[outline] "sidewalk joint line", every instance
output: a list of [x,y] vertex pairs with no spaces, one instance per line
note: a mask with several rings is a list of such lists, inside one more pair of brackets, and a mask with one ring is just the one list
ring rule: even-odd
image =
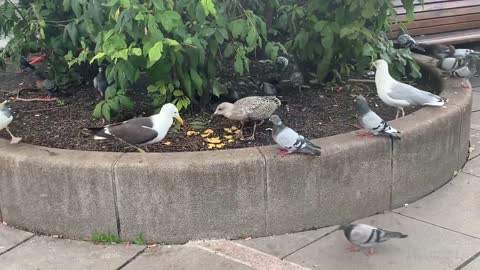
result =
[[337,228],[335,228],[335,229],[314,240],[302,246],[287,254],[279,258],[282,260],[283,260],[287,257],[291,255],[308,246],[320,240],[333,233],[337,231]]
[[478,237],[461,232],[455,230],[439,225],[433,223],[417,218],[400,213],[391,211],[392,212],[405,217],[422,222],[433,226],[447,230],[455,233],[459,234],[476,239],[480,240],[480,237]]
[[265,154],[263,153],[259,147],[255,147],[258,151],[262,157],[264,162],[265,173],[264,178],[264,206],[265,212],[264,217],[265,219],[264,226],[265,233],[267,233],[268,227],[268,177],[269,179],[268,175],[267,162]]
[[111,170],[112,175],[111,177],[111,181],[113,196],[114,208],[116,221],[118,238],[119,237],[120,239],[121,233],[121,226],[119,213],[118,204],[117,183],[115,168],[118,163],[120,160],[124,155],[124,153],[123,153],[119,155],[119,157],[112,163]]
[[456,268],[455,269],[455,270],[459,270],[465,267],[466,266],[478,257],[480,256],[480,252],[477,253],[471,257],[466,261],[461,264],[461,265]]
[[132,257],[125,262],[117,268],[115,269],[118,270],[119,270],[123,268],[133,261],[139,256],[144,253],[147,248],[148,247],[145,247],[137,253]]
[[16,244],[13,246],[2,252],[0,252],[0,256],[12,250],[22,244],[26,242],[36,236],[35,234],[34,234],[29,237]]

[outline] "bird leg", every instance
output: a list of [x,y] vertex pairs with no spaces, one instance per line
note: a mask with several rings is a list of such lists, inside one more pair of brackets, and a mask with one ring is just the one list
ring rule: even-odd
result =
[[264,125],[265,120],[261,120],[259,124],[258,125],[259,128],[263,123]]
[[402,117],[406,116],[405,115],[405,113],[403,107],[400,108],[400,109],[402,113]]
[[289,153],[287,150],[283,149],[281,149],[279,153],[280,156],[282,157],[286,157]]
[[147,152],[142,149],[129,143],[122,139],[118,137],[114,137],[116,138],[124,143],[128,145],[129,146],[125,148],[125,149],[129,147],[135,148],[137,151],[143,154],[144,154]]
[[347,247],[347,251],[348,250],[351,252],[358,252],[360,251],[360,247],[356,245],[352,244],[351,245]]
[[368,132],[358,132],[357,131],[356,136],[364,137],[373,138],[374,136],[372,133]]
[[11,144],[15,144],[19,143],[22,139],[21,137],[15,137],[11,132],[8,127],[6,127],[6,131],[8,132],[11,137]]
[[367,256],[370,256],[374,254],[375,252],[375,250],[371,247],[370,247],[367,253]]
[[397,107],[397,111],[395,119],[399,119],[398,118],[400,112],[400,109],[398,108]]
[[254,123],[253,132],[251,136],[247,138],[244,138],[244,140],[255,140],[255,135],[257,123],[256,120]]

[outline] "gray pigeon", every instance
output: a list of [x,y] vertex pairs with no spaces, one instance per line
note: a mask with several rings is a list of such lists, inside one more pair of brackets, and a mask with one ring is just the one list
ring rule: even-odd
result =
[[480,54],[480,52],[470,49],[455,49],[453,56],[456,57],[466,57],[471,54]]
[[3,101],[5,102],[0,103],[0,130],[6,129],[6,130],[9,134],[11,137],[11,143],[14,144],[19,143],[22,138],[14,136],[9,129],[8,126],[13,120],[13,116],[7,100]]
[[259,86],[260,89],[263,93],[264,94],[268,96],[275,96],[277,95],[277,91],[276,87],[272,84],[266,82],[262,82],[264,83],[261,83],[260,88]]
[[402,118],[405,114],[403,108],[411,106],[443,106],[448,100],[444,98],[428,92],[418,89],[414,87],[395,80],[389,73],[388,64],[384,59],[380,59],[373,62],[376,68],[375,81],[378,95],[383,102],[390,106],[397,108],[396,118],[398,118],[400,111],[402,112]]
[[414,49],[416,49],[420,51],[425,52],[425,49],[418,45],[416,41],[402,28],[400,28],[398,38],[397,36],[397,41],[399,44],[401,46],[405,48]]
[[439,59],[437,66],[443,70],[449,71],[460,68],[468,64],[468,62],[466,58],[462,57],[447,57],[445,58],[437,55],[437,59]]
[[339,226],[336,230],[343,230],[344,234],[348,241],[352,243],[356,247],[351,251],[358,251],[360,247],[369,247],[369,255],[374,253],[372,246],[388,240],[394,238],[405,238],[409,236],[399,232],[388,231],[368,225],[364,224],[345,224]]
[[47,92],[47,98],[49,98],[53,96],[53,92],[56,92],[58,89],[58,87],[55,82],[49,79],[41,72],[36,72],[35,74],[37,78],[36,81],[36,87],[42,90]]
[[357,105],[357,109],[359,121],[363,128],[368,129],[366,130],[370,131],[362,135],[372,134],[376,136],[382,134],[390,136],[391,138],[400,140],[401,138],[399,136],[400,132],[392,127],[384,120],[369,108],[367,101],[361,94],[354,99]]
[[278,115],[272,115],[269,120],[269,121],[273,123],[272,136],[274,140],[282,149],[280,154],[282,157],[288,154],[295,152],[313,155],[320,156],[321,154],[320,147],[315,145],[298,133],[290,128],[284,125]]
[[290,76],[290,80],[294,87],[298,88],[301,93],[301,91],[302,87],[304,83],[304,78],[301,72],[295,71]]
[[276,58],[275,65],[275,69],[278,71],[282,71],[286,70],[289,64],[289,61],[286,57],[280,56]]
[[257,125],[257,121],[261,121],[259,125],[263,124],[264,120],[269,118],[281,104],[281,102],[278,98],[271,96],[250,96],[238,100],[234,103],[224,102],[217,106],[216,111],[212,114],[211,118],[217,115],[222,115],[228,119],[233,120],[240,121],[241,125],[240,129],[241,131],[245,122],[254,121],[254,126],[252,135],[244,140],[255,140],[255,133]]
[[94,78],[93,83],[94,87],[99,93],[101,97],[104,97],[104,94],[108,86],[105,76],[103,72],[103,68],[101,67],[99,67],[97,76]]

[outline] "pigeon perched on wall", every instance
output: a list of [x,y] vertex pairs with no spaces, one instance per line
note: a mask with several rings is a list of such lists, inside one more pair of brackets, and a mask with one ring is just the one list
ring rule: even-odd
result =
[[449,71],[460,68],[468,64],[467,58],[461,57],[446,57],[446,58],[439,56],[437,56],[437,60],[438,58],[439,60],[437,64],[438,68],[443,69],[441,70]]
[[36,86],[37,88],[47,92],[47,98],[51,98],[52,97],[54,92],[58,91],[58,87],[54,81],[49,79],[41,72],[36,72],[35,74],[37,78],[36,79]]
[[400,132],[391,126],[374,112],[369,108],[367,101],[362,95],[358,95],[355,99],[355,104],[356,102],[359,121],[363,128],[369,131],[363,134],[359,134],[360,136],[371,135],[387,135],[394,139],[401,139],[399,136]]
[[222,115],[227,118],[231,120],[240,121],[241,125],[240,131],[242,129],[245,122],[254,121],[254,126],[252,135],[244,140],[254,140],[257,123],[256,121],[261,121],[259,125],[263,124],[264,120],[268,119],[276,110],[281,104],[281,101],[277,98],[272,96],[251,96],[240,99],[234,103],[224,102],[217,106],[216,111],[212,114],[212,118],[217,115]]
[[402,28],[399,29],[399,34],[397,38],[397,41],[399,45],[405,48],[414,49],[418,50],[422,52],[425,52],[425,49],[418,45],[418,43]]
[[23,138],[19,137],[15,137],[11,132],[8,127],[9,124],[13,121],[13,117],[10,106],[9,107],[8,100],[3,101],[5,102],[0,103],[0,130],[6,129],[6,130],[9,134],[11,137],[11,144],[17,144]]
[[183,120],[180,116],[177,107],[169,102],[167,104],[163,105],[159,113],[148,117],[143,117],[135,118],[119,123],[113,124],[98,128],[88,128],[94,135],[94,140],[103,140],[116,138],[128,144],[141,152],[145,152],[143,150],[133,145],[147,145],[157,143],[161,141],[166,136],[168,131],[172,125],[174,117],[183,127],[184,123]]
[[101,97],[104,97],[104,94],[108,86],[107,79],[106,81],[105,75],[103,72],[103,68],[101,67],[99,67],[97,76],[94,78],[93,83],[95,89],[97,90]]
[[375,81],[378,95],[383,102],[390,106],[397,108],[396,118],[398,118],[400,111],[402,112],[402,118],[405,114],[403,108],[411,106],[443,106],[448,100],[439,96],[416,88],[410,85],[397,81],[389,75],[388,64],[384,59],[379,59],[374,62],[376,69]]
[[273,123],[272,136],[274,140],[282,149],[280,155],[283,157],[291,153],[301,153],[319,156],[321,155],[320,147],[314,144],[292,129],[284,125],[280,118],[276,115],[272,115],[268,120]]
[[365,224],[345,224],[339,226],[337,230],[343,230],[344,234],[348,241],[354,245],[354,248],[350,251],[358,251],[362,247],[368,247],[370,255],[374,253],[373,246],[386,241],[393,238],[405,238],[409,236],[399,232],[388,231],[380,228],[378,228]]

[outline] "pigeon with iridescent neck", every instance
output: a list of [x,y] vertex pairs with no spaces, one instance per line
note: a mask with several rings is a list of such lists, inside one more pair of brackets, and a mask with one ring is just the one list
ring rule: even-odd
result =
[[391,138],[400,140],[401,138],[399,136],[400,132],[391,126],[384,120],[369,108],[367,101],[362,95],[358,95],[355,99],[355,102],[357,106],[358,117],[359,121],[363,128],[369,131],[362,134],[357,134],[361,136],[384,135],[390,136]]

